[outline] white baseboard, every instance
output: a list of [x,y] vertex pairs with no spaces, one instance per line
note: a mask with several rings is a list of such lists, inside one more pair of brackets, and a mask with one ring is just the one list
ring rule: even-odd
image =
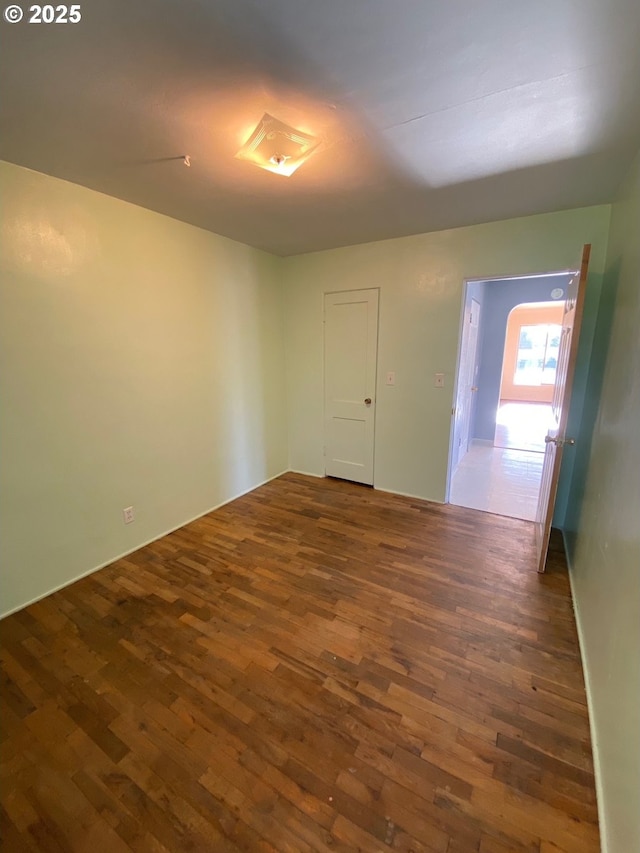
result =
[[374,485],[374,490],[384,492],[391,494],[418,500],[429,503],[442,504],[446,503],[446,501],[437,500],[433,498],[428,498],[416,494],[399,491],[387,488],[382,488]]
[[[376,491],[378,491],[400,496],[433,503],[442,504],[446,503],[446,501],[441,501],[431,498],[427,498],[416,494],[380,487],[373,484],[372,488]],[[290,473],[295,473],[316,478],[324,479],[327,475],[314,473],[300,470],[298,469],[290,469]],[[348,480],[345,482],[353,482]]]
[[604,802],[597,733],[595,727],[595,717],[592,696],[590,675],[583,633],[581,616],[574,589],[572,568],[564,532],[562,531],[563,540],[568,569],[572,601],[578,636],[579,647],[583,670],[587,703],[593,760],[601,849],[601,853],[608,853],[608,837],[606,821],[604,810]]
[[0,620],[15,613],[88,576],[162,538],[247,494],[288,472],[288,468],[279,473],[262,481],[251,487],[186,520],[179,524],[143,542],[128,550],[110,558],[98,565],[69,579],[26,602],[0,614]]
[[314,472],[310,472],[295,468],[291,468],[286,472],[282,473],[294,473],[321,479],[324,479],[326,476],[326,474],[319,474]]

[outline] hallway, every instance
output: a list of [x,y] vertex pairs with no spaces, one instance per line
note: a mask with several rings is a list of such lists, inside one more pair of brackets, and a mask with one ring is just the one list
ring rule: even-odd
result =
[[531,521],[535,518],[544,454],[544,437],[551,420],[551,406],[544,404],[501,401],[496,418],[496,433],[494,445],[478,441],[472,441],[466,454],[460,462],[452,478],[450,494],[450,502],[455,505]]

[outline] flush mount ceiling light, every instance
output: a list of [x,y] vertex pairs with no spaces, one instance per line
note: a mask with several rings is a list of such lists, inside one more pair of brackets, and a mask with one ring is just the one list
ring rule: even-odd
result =
[[280,121],[267,113],[265,113],[250,137],[235,156],[240,159],[247,160],[262,168],[280,175],[289,176],[303,164],[320,144],[320,140]]

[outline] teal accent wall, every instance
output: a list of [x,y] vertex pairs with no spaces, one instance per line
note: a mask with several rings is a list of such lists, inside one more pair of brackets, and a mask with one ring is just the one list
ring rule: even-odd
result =
[[569,489],[565,522],[565,534],[591,719],[603,853],[629,853],[640,849],[640,604],[640,153],[613,206],[606,267],[593,344],[593,356],[586,376],[580,430],[582,436]]

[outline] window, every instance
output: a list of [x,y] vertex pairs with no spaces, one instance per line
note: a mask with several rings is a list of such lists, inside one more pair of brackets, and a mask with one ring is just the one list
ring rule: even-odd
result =
[[514,385],[538,386],[542,385],[553,384],[555,380],[561,333],[561,326],[557,324],[538,324],[536,325],[524,325],[520,327],[518,347],[514,377]]

